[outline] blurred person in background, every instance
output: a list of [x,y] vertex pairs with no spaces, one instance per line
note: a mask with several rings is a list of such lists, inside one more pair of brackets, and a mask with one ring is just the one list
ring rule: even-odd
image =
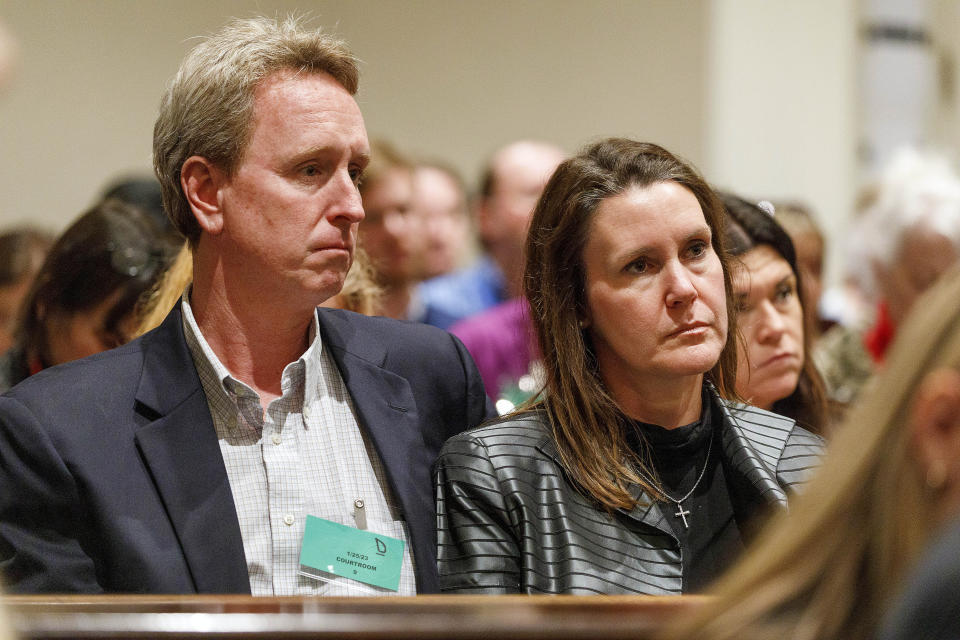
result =
[[954,517],[953,522],[944,527],[927,549],[905,582],[902,590],[885,615],[876,638],[880,640],[957,640],[960,636],[960,536],[960,517]]
[[119,201],[107,200],[96,205],[73,222],[54,243],[41,267],[25,300],[12,347],[0,359],[0,389],[6,390],[45,368],[71,361],[121,345],[133,337],[135,318],[134,310],[141,296],[151,288],[164,269],[172,250],[148,215]]
[[427,279],[443,275],[452,271],[466,262],[473,250],[465,187],[459,174],[449,167],[436,163],[421,163],[415,167],[413,177],[413,199],[412,206],[415,212],[421,216],[423,223],[424,245],[421,251],[422,259],[422,278]]
[[[906,577],[940,529],[960,514],[960,274],[955,270],[915,304],[909,318],[902,322],[884,368],[833,438],[821,468],[786,514],[779,514],[762,533],[750,553],[710,590],[716,596],[683,620],[665,637],[677,640],[740,640],[780,638],[806,638],[822,640],[863,640],[876,637],[879,621],[896,605]],[[955,547],[949,561],[956,568],[958,555]],[[909,638],[925,637],[922,625]],[[956,610],[957,595],[950,594]]]
[[12,71],[16,52],[16,43],[12,35],[5,26],[3,22],[0,22],[0,89],[5,84]]
[[446,329],[457,321],[481,312],[507,300],[519,297],[522,293],[523,247],[532,212],[547,181],[555,169],[566,156],[562,150],[551,144],[533,141],[519,141],[506,146],[494,154],[482,178],[475,209],[479,238],[485,253],[472,265],[424,283],[421,289],[424,304],[433,309],[441,320],[435,325]]
[[359,188],[365,216],[359,227],[359,242],[369,258],[375,282],[381,291],[379,299],[379,314],[392,318],[437,324],[431,309],[422,303],[416,287],[422,270],[424,239],[424,222],[412,209],[413,191],[413,163],[384,141],[374,141],[371,145],[371,159]]
[[[539,382],[538,352],[530,323],[527,302],[509,282],[519,283],[516,261],[522,258],[522,247],[535,203],[552,171],[565,155],[553,145],[525,141],[512,144],[495,154],[484,176],[476,209],[481,241],[489,254],[473,265],[446,277],[427,282],[422,286],[427,300],[446,297],[435,305],[447,311],[455,304],[461,308],[452,312],[457,320],[446,327],[462,340],[476,362],[489,397],[494,400],[499,412],[506,413],[531,396]],[[462,298],[453,297],[458,290]]]
[[135,315],[134,328],[132,332],[133,337],[138,337],[157,327],[169,313],[180,299],[184,291],[192,281],[192,268],[193,254],[188,243],[183,243],[173,259],[164,270],[148,293],[142,296],[135,308]]
[[354,254],[354,259],[340,292],[323,302],[320,306],[351,311],[365,315],[380,315],[381,301],[383,291],[376,281],[376,274],[368,256],[361,246],[356,246]]
[[[0,21],[0,88],[2,88],[8,74],[11,63],[13,47],[12,38],[6,30],[2,21]],[[2,607],[0,607],[0,640],[13,640],[14,636],[7,623],[7,618]],[[0,332],[9,331],[6,322],[0,322]],[[0,260],[7,260],[4,253],[0,249]],[[6,344],[0,348],[0,351],[5,351],[10,345]],[[5,341],[9,339],[8,335],[1,339]]]
[[503,414],[513,410],[520,403],[530,397],[538,385],[530,383],[536,382],[539,356],[530,322],[529,305],[524,297],[509,300],[455,323],[448,330],[460,339],[471,354],[483,379],[487,394],[494,402],[499,413]]
[[789,236],[795,250],[797,265],[802,276],[802,287],[801,294],[806,320],[805,325],[811,333],[811,343],[815,343],[821,333],[832,324],[827,320],[820,319],[819,304],[823,289],[822,281],[823,277],[825,249],[825,238],[812,211],[805,205],[799,202],[772,202],[776,220]]
[[747,539],[755,516],[784,505],[816,464],[822,441],[787,418],[736,402],[737,326],[723,232],[725,216],[717,196],[693,168],[657,145],[616,138],[596,143],[558,167],[537,204],[526,243],[525,291],[544,366],[545,384],[540,398],[507,417],[448,439],[435,466],[438,522],[438,565],[442,591],[466,593],[607,593],[678,594],[698,591],[735,560]]
[[875,310],[874,318],[853,326],[835,327],[826,333],[817,348],[817,362],[832,398],[839,403],[848,404],[852,402],[875,369],[884,363],[886,350],[917,297],[937,280],[956,261],[960,247],[960,180],[946,159],[934,154],[905,149],[895,154],[862,202],[862,208],[849,235],[852,241],[848,269],[853,272],[859,287]]
[[38,229],[25,227],[11,230],[0,235],[0,353],[4,352],[12,346],[15,327],[23,301],[26,296],[41,265],[54,240],[54,235]]
[[153,176],[131,176],[120,178],[108,184],[102,194],[101,199],[115,199],[135,207],[150,215],[156,225],[172,243],[180,243],[184,240],[181,234],[177,231],[163,207],[160,182]]
[[726,235],[727,249],[740,260],[733,270],[734,293],[742,341],[738,343],[737,394],[747,403],[791,418],[808,430],[823,435],[827,425],[827,404],[823,383],[811,356],[811,333],[808,324],[812,320],[805,312],[801,295],[805,274],[800,269],[791,239],[770,213],[733,194],[723,193],[721,199],[728,215]]

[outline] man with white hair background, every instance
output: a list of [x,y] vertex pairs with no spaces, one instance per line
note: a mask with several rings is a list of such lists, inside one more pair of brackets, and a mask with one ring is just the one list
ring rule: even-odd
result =
[[420,292],[424,304],[434,309],[445,321],[436,325],[446,329],[458,321],[520,296],[523,265],[523,245],[535,205],[554,170],[565,158],[564,152],[554,145],[538,141],[522,140],[506,145],[493,155],[483,176],[475,207],[475,213],[480,241],[486,253],[472,265],[423,283]]
[[918,296],[931,286],[960,257],[960,180],[947,158],[937,153],[906,148],[895,153],[875,182],[865,189],[860,211],[847,238],[848,245],[846,270],[875,312],[868,328],[836,326],[825,333],[818,348],[817,359],[832,397],[842,404],[850,404],[875,367],[882,364],[887,348]]

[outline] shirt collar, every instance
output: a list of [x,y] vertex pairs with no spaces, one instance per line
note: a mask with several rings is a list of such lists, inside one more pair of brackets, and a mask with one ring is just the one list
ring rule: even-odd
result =
[[[208,388],[208,382],[218,381],[217,390],[231,399],[241,391],[246,389],[255,394],[249,386],[232,376],[230,372],[220,360],[204,337],[197,323],[190,302],[192,284],[187,286],[181,298],[183,324],[186,340],[206,393],[210,393],[212,389]],[[311,384],[316,384],[322,353],[322,341],[320,336],[317,312],[314,311],[308,334],[309,345],[306,351],[295,361],[284,367],[283,377],[297,378],[297,372],[305,370],[307,389],[311,388]]]

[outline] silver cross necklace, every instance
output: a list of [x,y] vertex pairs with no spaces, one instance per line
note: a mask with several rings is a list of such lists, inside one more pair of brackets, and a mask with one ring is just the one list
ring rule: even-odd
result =
[[[688,510],[684,510],[682,503],[691,496],[698,486],[705,474],[712,448],[712,443],[715,435],[711,433],[710,436],[708,447],[703,466],[699,475],[693,486],[684,496],[678,499],[674,498],[661,489],[661,493],[678,506],[678,511],[673,515],[682,519],[685,528],[689,528],[689,524],[686,517],[692,513]],[[641,473],[640,475],[652,485],[653,484],[648,477]]]

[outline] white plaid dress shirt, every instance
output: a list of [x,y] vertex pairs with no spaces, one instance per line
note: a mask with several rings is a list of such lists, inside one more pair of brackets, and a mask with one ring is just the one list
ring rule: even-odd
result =
[[198,328],[189,303],[189,288],[181,300],[185,335],[207,399],[223,457],[239,521],[252,595],[389,595],[395,592],[337,577],[326,582],[299,575],[299,556],[307,514],[355,527],[355,500],[363,499],[367,530],[403,540],[405,545],[398,595],[414,595],[416,591],[414,568],[407,526],[391,493],[381,461],[372,443],[357,423],[352,402],[334,361],[322,344],[317,317],[313,319],[309,347],[301,357],[284,368],[281,380],[282,395],[262,410],[258,393],[231,375],[211,349]]

